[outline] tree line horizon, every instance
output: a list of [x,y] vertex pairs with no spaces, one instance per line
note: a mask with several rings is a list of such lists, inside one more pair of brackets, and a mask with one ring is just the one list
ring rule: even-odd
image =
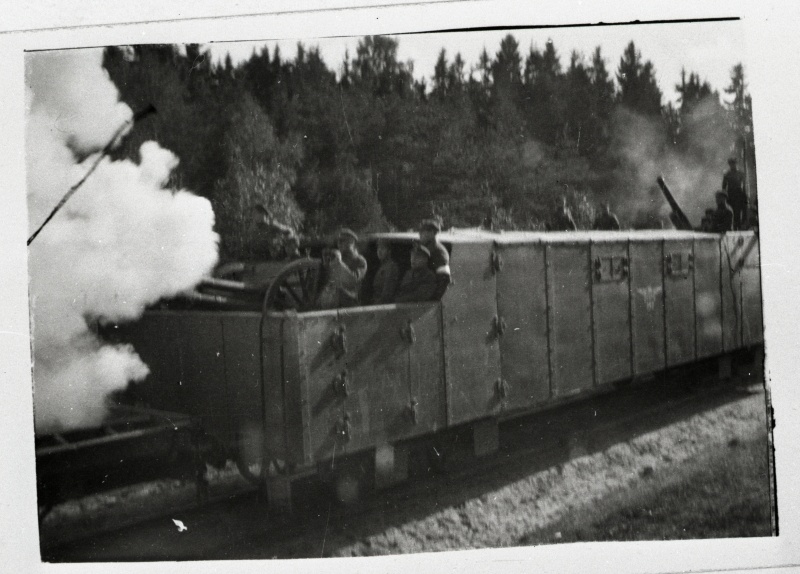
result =
[[423,217],[439,217],[446,227],[476,227],[489,217],[498,229],[541,230],[566,198],[579,228],[589,228],[602,203],[609,202],[625,228],[661,227],[664,202],[655,186],[655,170],[661,170],[676,186],[678,198],[697,210],[720,183],[726,157],[738,157],[753,173],[748,176],[752,201],[756,193],[752,105],[741,62],[730,69],[729,104],[721,100],[719,91],[690,70],[676,79],[677,105],[663,101],[654,66],[630,41],[612,71],[599,45],[588,60],[573,50],[565,65],[552,40],[541,50],[532,45],[524,57],[513,34],[506,35],[493,57],[486,48],[470,68],[458,53],[451,59],[442,47],[429,82],[413,77],[413,61],[398,61],[398,39],[387,36],[364,36],[335,72],[322,59],[318,46],[309,48],[299,42],[294,57],[285,58],[277,46],[271,51],[265,46],[235,66],[229,56],[214,64],[210,52],[197,45],[147,45],[105,48],[104,65],[124,100],[134,111],[153,104],[160,112],[132,132],[113,156],[136,159],[141,142],[154,139],[181,159],[169,184],[190,189],[213,202],[222,259],[256,258],[263,255],[263,242],[249,220],[254,204],[266,205],[276,219],[308,237],[323,237],[342,225],[360,232],[413,228]]

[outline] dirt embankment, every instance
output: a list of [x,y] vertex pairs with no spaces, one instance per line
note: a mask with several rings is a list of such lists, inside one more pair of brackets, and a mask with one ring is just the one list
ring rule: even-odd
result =
[[521,479],[455,507],[444,508],[428,516],[349,543],[337,544],[336,537],[346,534],[327,532],[328,543],[337,556],[368,555],[539,544],[573,540],[609,540],[694,538],[713,536],[759,536],[770,535],[770,506],[764,395],[757,386],[751,396],[662,429]]

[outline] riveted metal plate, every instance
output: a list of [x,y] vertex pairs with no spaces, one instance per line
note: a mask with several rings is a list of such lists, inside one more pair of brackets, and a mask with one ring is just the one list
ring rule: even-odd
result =
[[593,384],[593,354],[592,347],[590,249],[588,243],[578,244],[554,244],[546,246],[547,264],[549,312],[551,380],[553,396],[565,396],[591,388]]
[[[593,291],[592,296],[595,369],[596,381],[598,385],[630,377],[631,373],[630,311],[629,288],[628,249],[627,242],[612,243],[605,242],[592,244],[593,276]],[[597,262],[602,263],[598,268]]]
[[742,315],[741,304],[742,300],[741,279],[740,273],[742,266],[741,250],[743,246],[743,236],[739,234],[726,234],[720,238],[721,273],[720,271],[723,329],[723,350],[729,351],[739,348],[742,343]]
[[752,235],[744,238],[743,255],[743,263],[741,271],[743,328],[742,333],[742,343],[749,346],[763,342],[763,327],[760,260],[758,236]]
[[698,358],[703,358],[722,353],[722,309],[720,275],[720,265],[719,244],[717,238],[695,239],[695,298],[697,354]]
[[664,240],[665,265],[664,278],[665,302],[665,318],[667,345],[666,344],[667,366],[689,363],[695,359],[695,331],[693,253],[693,242],[671,240]]
[[227,400],[227,385],[225,373],[222,314],[198,312],[185,314],[181,318],[181,347],[183,379],[182,384],[186,389],[190,412],[200,415],[205,430],[228,444],[233,443],[235,430],[231,428]]
[[[444,378],[444,363],[441,327],[441,306],[435,303],[423,303],[404,309],[405,319],[411,324],[416,335],[416,341],[408,346],[409,364],[408,391],[406,395],[400,395],[392,406],[392,415],[397,422],[396,426],[386,426],[390,441],[435,431],[446,426],[446,408]],[[416,403],[414,421],[410,420],[410,406],[412,402]]]
[[548,361],[546,279],[544,245],[536,243],[532,244],[500,245],[499,251],[505,265],[497,278],[498,313],[504,319],[506,326],[500,341],[502,368],[502,377],[507,383],[508,394],[504,399],[496,393],[490,398],[490,407],[498,410],[522,408],[547,401],[550,396],[549,368]]
[[333,310],[308,315],[298,315],[298,352],[296,357],[297,367],[292,367],[296,362],[285,357],[286,366],[284,370],[296,368],[302,371],[298,378],[304,388],[301,399],[303,412],[304,445],[308,450],[305,458],[309,461],[325,460],[333,456],[338,448],[341,453],[342,445],[337,443],[336,426],[345,411],[344,399],[336,392],[332,383],[335,377],[340,374],[344,366],[343,361],[337,359],[331,339],[336,329],[340,326],[337,311]]
[[492,263],[493,246],[489,243],[461,243],[453,245],[450,263],[453,282],[442,300],[445,363],[447,387],[448,424],[454,424],[483,417],[490,413],[489,402],[494,394],[494,382],[500,375],[500,360],[499,341],[494,325],[494,318],[497,314],[496,276]]
[[663,253],[661,242],[657,240],[651,241],[631,241],[629,246],[630,258],[630,277],[632,336],[632,345],[633,355],[632,366],[634,375],[646,374],[665,368],[664,319],[663,267],[662,262]]
[[347,351],[339,362],[347,370],[349,393],[342,401],[350,418],[350,439],[343,446],[347,452],[353,452],[392,440],[411,424],[398,425],[408,406],[410,393],[408,377],[409,345],[400,334],[406,324],[405,315],[400,309],[389,307],[374,308],[359,307],[350,309],[339,309],[339,320],[347,332]]

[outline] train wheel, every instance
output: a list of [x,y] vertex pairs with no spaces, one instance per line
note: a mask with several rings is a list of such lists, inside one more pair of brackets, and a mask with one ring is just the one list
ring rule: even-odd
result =
[[300,312],[313,309],[317,298],[322,271],[321,260],[307,258],[291,262],[282,269],[272,282],[266,294],[263,307],[265,312],[269,310],[278,311],[293,309]]
[[243,477],[248,481],[257,486],[261,485],[263,481],[263,464],[251,464],[245,461],[239,456],[237,456],[235,462],[238,470]]
[[337,503],[347,506],[355,505],[363,500],[366,495],[375,488],[375,475],[374,456],[371,452],[365,455],[358,455],[345,462],[334,471],[331,484],[333,497]]
[[240,428],[237,434],[235,463],[241,475],[247,480],[255,485],[259,486],[263,484],[268,471],[264,464],[263,441],[263,437],[257,425],[249,425],[243,424]]

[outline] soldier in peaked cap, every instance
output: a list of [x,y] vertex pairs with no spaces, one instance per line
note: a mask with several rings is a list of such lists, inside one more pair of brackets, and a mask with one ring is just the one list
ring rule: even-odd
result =
[[396,291],[395,302],[419,302],[432,300],[437,291],[437,276],[429,268],[431,253],[423,244],[416,244],[411,252],[411,267],[406,273]]
[[727,201],[733,213],[733,230],[742,230],[746,228],[746,220],[748,208],[748,198],[745,188],[744,173],[737,170],[737,162],[736,158],[732,157],[728,159],[729,171],[724,174],[722,184],[722,191],[727,192]]
[[722,190],[715,192],[715,198],[717,207],[710,216],[711,221],[710,230],[715,233],[724,233],[732,230],[734,215],[732,210],[727,204],[728,195]]
[[435,274],[437,287],[433,298],[438,299],[442,297],[451,282],[451,273],[449,263],[449,254],[446,248],[437,239],[437,235],[441,229],[439,222],[433,219],[427,219],[422,221],[419,227],[420,240],[420,244],[425,247],[429,254],[429,260],[428,265],[431,271]]

